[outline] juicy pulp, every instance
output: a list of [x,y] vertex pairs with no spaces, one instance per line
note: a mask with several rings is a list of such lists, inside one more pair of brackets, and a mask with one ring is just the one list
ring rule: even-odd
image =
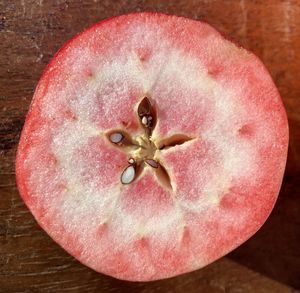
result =
[[[271,212],[279,192],[286,161],[288,141],[288,128],[286,114],[279,94],[269,74],[257,57],[225,39],[208,24],[179,17],[153,13],[136,13],[113,18],[99,23],[74,38],[61,49],[49,64],[38,85],[23,129],[16,160],[17,183],[22,197],[38,222],[52,238],[80,261],[95,270],[122,279],[143,281],[166,278],[203,267],[240,245],[258,230]],[[157,151],[155,155],[169,173],[172,189],[167,189],[159,183],[150,166],[146,166],[137,180],[128,185],[121,185],[120,178],[128,159],[127,153],[110,145],[104,134],[111,129],[123,129],[135,138],[142,134],[136,112],[138,103],[147,94],[154,100],[157,111],[157,124],[151,138],[156,142],[176,134],[184,134],[194,138],[186,143]]]

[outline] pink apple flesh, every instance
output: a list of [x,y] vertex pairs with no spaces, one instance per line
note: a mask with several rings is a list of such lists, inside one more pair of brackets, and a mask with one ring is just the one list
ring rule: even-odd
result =
[[[271,212],[279,192],[286,161],[288,141],[288,123],[280,96],[269,74],[257,57],[225,39],[208,24],[179,17],[160,14],[138,13],[113,18],[99,23],[74,38],[63,47],[51,61],[38,84],[22,133],[16,160],[17,183],[22,197],[38,222],[54,240],[81,262],[97,271],[120,279],[144,281],[166,278],[201,268],[229,252],[245,241],[259,229]],[[146,96],[153,113],[139,117],[138,108]],[[149,116],[156,120],[149,132]]]

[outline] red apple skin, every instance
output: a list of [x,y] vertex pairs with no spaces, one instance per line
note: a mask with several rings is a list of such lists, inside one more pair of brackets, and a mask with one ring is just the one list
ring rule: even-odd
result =
[[[51,60],[38,84],[23,128],[16,159],[16,173],[18,189],[24,201],[41,227],[60,245],[81,262],[99,272],[121,279],[135,281],[150,281],[174,276],[201,268],[228,253],[252,236],[264,223],[272,210],[279,192],[286,162],[288,143],[288,126],[286,114],[278,91],[265,67],[256,56],[224,39],[215,29],[205,23],[184,18],[156,13],[137,13],[112,18],[102,21],[69,41]],[[158,111],[158,122],[153,133],[153,140],[157,141],[181,132],[194,138],[190,142],[157,152],[157,157],[171,175],[172,191],[168,190],[160,184],[150,167],[146,167],[140,177],[130,185],[121,185],[120,177],[128,158],[127,154],[111,146],[104,137],[105,130],[120,128],[137,137],[142,133],[135,110],[141,98],[146,95],[152,96]]]

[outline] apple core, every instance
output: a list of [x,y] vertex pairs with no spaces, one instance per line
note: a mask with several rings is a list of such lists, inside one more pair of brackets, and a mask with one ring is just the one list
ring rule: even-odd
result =
[[159,161],[159,156],[158,152],[162,149],[182,144],[192,139],[187,136],[179,133],[168,138],[156,141],[152,137],[152,133],[156,125],[158,117],[157,111],[154,106],[150,101],[148,97],[144,97],[140,102],[137,108],[137,113],[142,131],[142,135],[140,135],[135,138],[131,137],[129,133],[125,133],[121,130],[110,130],[107,134],[108,140],[129,156],[128,162],[129,166],[126,166],[121,176],[121,182],[124,184],[128,184],[132,182],[141,174],[146,163],[153,168],[160,183],[164,187],[172,189],[171,180],[166,169]]

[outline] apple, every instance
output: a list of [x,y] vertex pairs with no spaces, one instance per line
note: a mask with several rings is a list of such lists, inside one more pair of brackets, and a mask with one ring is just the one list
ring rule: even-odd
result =
[[167,278],[201,268],[230,252],[249,238],[260,228],[270,214],[279,193],[286,162],[288,143],[288,126],[286,114],[278,91],[265,67],[256,56],[226,39],[207,23],[159,13],[137,13],[116,17],[100,22],[69,41],[53,58],[39,81],[24,125],[17,153],[16,164],[17,183],[21,196],[39,224],[56,242],[82,263],[99,272],[124,280],[145,281]]

